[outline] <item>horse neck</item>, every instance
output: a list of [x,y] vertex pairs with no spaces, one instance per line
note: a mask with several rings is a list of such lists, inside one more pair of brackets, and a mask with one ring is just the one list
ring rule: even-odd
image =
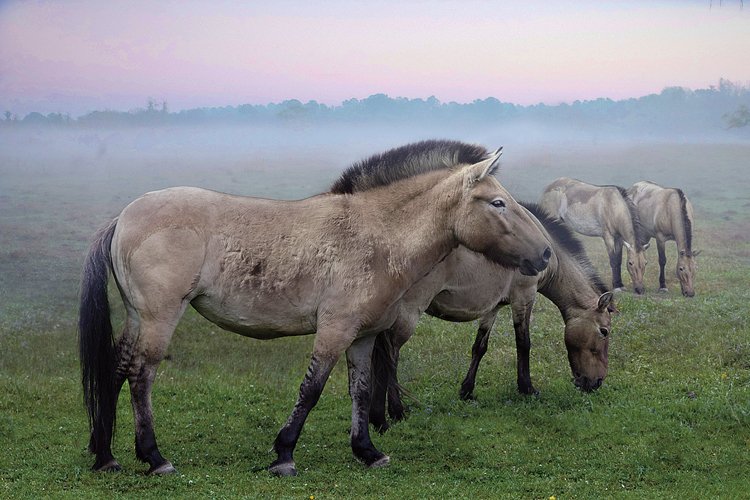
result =
[[582,264],[572,255],[558,246],[555,250],[555,258],[551,260],[547,270],[542,273],[540,280],[539,292],[555,304],[566,322],[576,310],[585,309],[596,303],[598,297],[595,286],[587,272],[582,268]]
[[[361,193],[361,205],[373,210],[368,210],[369,226],[381,228],[381,236],[387,240],[389,266],[391,271],[412,282],[422,277],[449,254],[458,244],[453,232],[454,210],[459,194],[458,190],[451,189],[450,183],[430,183],[429,177],[444,177],[445,173],[425,174],[425,182],[394,186],[388,189],[388,196],[381,196],[385,190],[378,189]],[[383,222],[388,221],[387,227]]]

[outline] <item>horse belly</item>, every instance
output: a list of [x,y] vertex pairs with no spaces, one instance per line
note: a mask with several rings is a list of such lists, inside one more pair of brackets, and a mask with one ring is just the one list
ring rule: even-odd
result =
[[286,336],[303,335],[315,333],[316,327],[316,312],[314,307],[305,307],[293,306],[283,299],[273,300],[265,300],[243,296],[228,298],[214,298],[204,295],[195,298],[191,303],[198,312],[210,321],[227,330],[246,336],[259,339],[268,339]]
[[571,227],[574,231],[587,236],[602,236],[603,232],[602,225],[598,217],[584,206],[580,204],[570,204],[564,214],[560,214],[563,221]]

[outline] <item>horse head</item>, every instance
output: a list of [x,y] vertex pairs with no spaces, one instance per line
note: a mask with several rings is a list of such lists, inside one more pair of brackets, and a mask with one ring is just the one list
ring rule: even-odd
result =
[[684,250],[679,250],[676,270],[676,274],[680,283],[682,295],[686,297],[693,297],[695,294],[693,284],[696,268],[695,257],[700,251],[691,252],[687,252]]
[[647,243],[642,246],[634,247],[626,241],[622,241],[627,250],[627,268],[632,280],[635,293],[640,295],[644,293],[645,289],[644,284],[644,277],[646,264],[648,263],[645,251],[648,247],[650,243]]
[[510,194],[493,175],[497,168],[502,148],[494,153],[487,159],[465,167],[455,174],[462,177],[461,195],[457,205],[454,232],[460,244],[476,252],[481,253],[491,260],[501,265],[519,269],[523,275],[534,276],[546,268],[552,253],[549,242],[529,214]]
[[613,293],[609,291],[599,296],[596,303],[591,308],[583,309],[567,319],[565,327],[565,343],[574,383],[579,389],[589,392],[599,388],[607,374],[608,366],[608,347],[611,324],[611,314],[618,312],[613,301]]

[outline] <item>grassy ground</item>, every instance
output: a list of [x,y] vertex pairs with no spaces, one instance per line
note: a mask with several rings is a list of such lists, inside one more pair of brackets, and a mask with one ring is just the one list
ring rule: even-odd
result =
[[[99,169],[85,156],[75,168],[62,161],[31,162],[2,148],[0,199],[0,428],[0,497],[199,497],[481,497],[743,497],[750,488],[750,327],[747,314],[750,295],[750,228],[746,146],[643,146],[522,150],[500,176],[522,198],[533,198],[543,185],[560,175],[627,185],[644,177],[686,189],[698,215],[695,248],[702,249],[695,299],[682,299],[673,271],[674,247],[669,247],[669,294],[657,294],[656,251],[650,249],[645,298],[619,293],[610,349],[610,373],[600,391],[587,395],[573,388],[562,340],[562,322],[553,304],[539,297],[532,334],[532,377],[541,395],[527,398],[515,393],[515,347],[508,311],[503,311],[478,378],[475,402],[459,401],[458,386],[467,367],[476,324],[451,324],[424,317],[417,334],[402,352],[401,381],[412,393],[410,418],[373,440],[393,461],[387,469],[366,470],[352,458],[348,443],[350,407],[344,366],[338,366],[304,429],[295,456],[301,474],[295,478],[273,478],[264,469],[273,458],[268,449],[291,408],[310,356],[312,337],[262,342],[227,333],[189,311],[180,324],[154,387],[153,402],[160,448],[179,470],[169,477],[146,477],[133,452],[133,421],[126,389],[120,399],[115,451],[125,470],[117,474],[91,474],[85,415],[81,400],[74,327],[78,273],[86,242],[95,229],[142,191],[172,184],[198,184],[243,193],[301,197],[334,178],[336,169],[323,154],[310,161],[315,169],[274,184],[278,172],[233,159],[205,171],[188,158],[175,158],[161,170],[115,158]],[[607,280],[609,275],[601,241],[586,239],[590,255]]]

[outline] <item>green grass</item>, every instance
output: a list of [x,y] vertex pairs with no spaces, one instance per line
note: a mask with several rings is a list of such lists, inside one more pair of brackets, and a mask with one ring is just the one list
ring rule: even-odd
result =
[[[476,401],[460,401],[457,389],[466,369],[477,324],[452,324],[424,317],[415,336],[403,349],[400,379],[411,393],[409,418],[373,441],[393,459],[386,469],[366,470],[353,459],[348,442],[350,407],[344,363],[337,365],[320,401],[305,425],[295,456],[300,476],[275,479],[264,470],[274,457],[268,450],[292,407],[311,352],[312,336],[260,342],[225,332],[190,310],[181,322],[159,372],[152,397],[160,448],[179,470],[169,477],[147,477],[133,450],[133,420],[126,387],[121,396],[114,450],[125,471],[114,474],[94,474],[88,470],[93,461],[86,451],[87,427],[80,389],[74,321],[78,269],[90,231],[123,206],[134,189],[151,189],[149,176],[108,191],[82,200],[78,194],[85,181],[68,172],[31,189],[23,175],[9,176],[0,194],[10,208],[0,213],[0,277],[0,444],[0,498],[188,497],[354,498],[359,497],[583,498],[620,497],[746,497],[750,487],[747,464],[750,453],[750,328],[747,311],[750,298],[750,222],[746,214],[748,177],[714,188],[699,177],[684,180],[687,195],[700,184],[704,193],[692,198],[699,216],[695,247],[703,249],[694,299],[681,298],[673,270],[674,256],[669,252],[669,294],[657,294],[656,249],[651,250],[644,298],[620,292],[610,348],[610,371],[603,387],[591,395],[576,390],[571,382],[558,311],[541,296],[533,313],[531,374],[540,396],[527,397],[516,394],[514,337],[508,311],[502,311],[477,379]],[[594,161],[581,164],[582,152],[561,152],[561,162],[577,163],[575,176],[600,175]],[[601,241],[586,238],[586,248],[607,281],[609,274]],[[674,149],[663,177],[692,166],[692,156],[682,164],[682,147]],[[733,157],[717,146],[716,169],[731,168]],[[181,176],[173,173],[155,183],[180,183]],[[88,179],[96,186],[108,185],[107,177]],[[645,147],[637,158],[652,158],[653,150]]]

